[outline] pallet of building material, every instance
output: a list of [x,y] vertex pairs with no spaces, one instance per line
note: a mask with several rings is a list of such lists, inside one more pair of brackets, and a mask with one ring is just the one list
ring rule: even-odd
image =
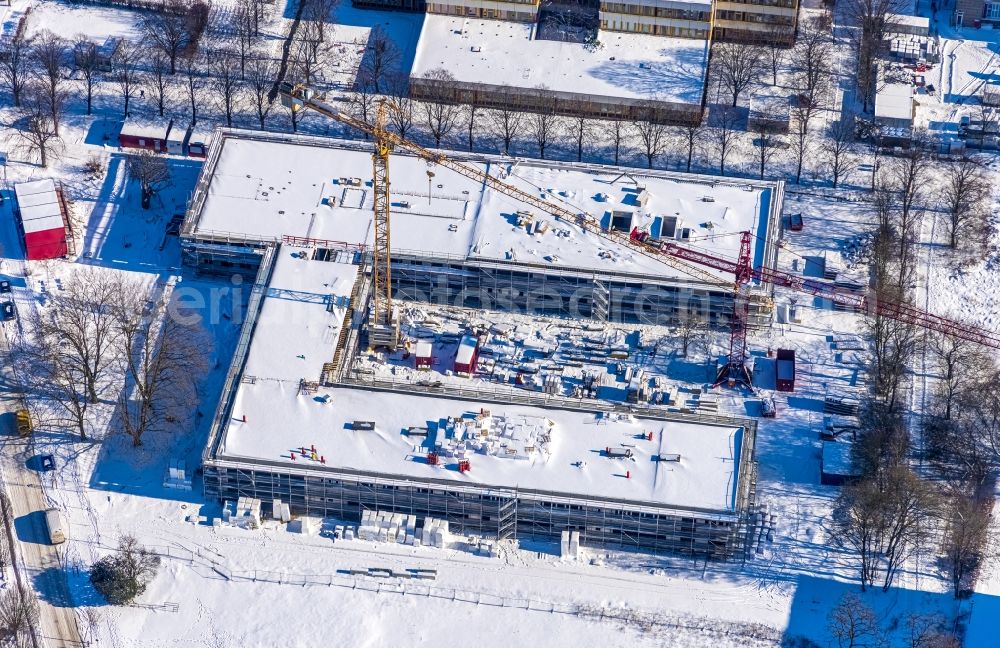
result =
[[840,398],[832,397],[826,397],[824,400],[823,413],[828,414],[833,414],[847,416],[857,416],[859,412],[860,402],[855,399]]

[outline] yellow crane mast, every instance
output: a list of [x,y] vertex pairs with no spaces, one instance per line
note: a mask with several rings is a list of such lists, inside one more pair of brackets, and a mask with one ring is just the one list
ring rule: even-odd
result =
[[296,111],[306,107],[356,127],[360,124],[366,124],[363,130],[374,138],[373,165],[373,216],[374,230],[372,296],[372,310],[368,328],[369,346],[395,348],[399,342],[399,318],[393,307],[392,298],[391,270],[390,189],[389,161],[390,155],[398,138],[388,131],[386,124],[390,101],[382,98],[378,103],[375,124],[358,121],[347,122],[331,110],[320,110],[316,93],[306,86],[283,83],[281,87],[282,103]]

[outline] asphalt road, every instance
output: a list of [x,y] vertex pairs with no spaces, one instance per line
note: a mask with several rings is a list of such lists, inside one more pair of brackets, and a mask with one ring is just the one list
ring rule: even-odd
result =
[[[49,506],[38,474],[25,465],[26,443],[17,437],[15,419],[17,400],[7,392],[0,400],[0,460],[2,467],[4,485],[13,507],[15,541],[19,546],[19,557],[21,572],[38,595],[40,612],[40,637],[45,647],[83,646],[77,624],[71,595],[66,576],[59,559],[59,548],[48,543],[44,512]],[[0,350],[6,351],[5,340],[0,340]]]

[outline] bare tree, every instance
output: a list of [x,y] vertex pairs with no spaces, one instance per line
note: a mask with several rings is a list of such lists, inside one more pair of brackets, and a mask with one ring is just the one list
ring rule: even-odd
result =
[[139,544],[138,540],[133,536],[127,534],[120,537],[117,548],[118,565],[124,577],[130,582],[144,584],[153,578],[160,561],[157,556]]
[[361,65],[374,84],[374,92],[381,93],[381,85],[388,73],[399,63],[401,56],[398,47],[381,25],[377,25],[370,30],[366,51]]
[[971,494],[959,489],[949,495],[945,511],[946,526],[942,543],[942,556],[952,588],[954,596],[957,598],[972,591],[980,568],[987,552],[987,544],[989,533],[992,498],[981,492],[983,489],[973,487]]
[[922,545],[930,535],[930,531],[928,518],[936,505],[934,494],[929,486],[907,467],[900,466],[892,470],[888,483],[892,485],[885,493],[884,521],[880,539],[880,554],[884,567],[883,591],[889,591],[899,570],[915,548]]
[[860,97],[863,102],[865,113],[869,110],[877,88],[878,74],[877,65],[889,32],[892,31],[893,23],[892,15],[905,13],[906,3],[902,0],[848,0],[843,11],[847,22],[856,26],[850,33],[853,42],[857,67],[856,81]]
[[878,552],[883,523],[883,494],[872,479],[863,479],[857,482],[845,485],[839,495],[833,517],[836,539],[839,543],[852,551],[857,561],[862,592],[873,586],[878,574]]
[[118,400],[118,419],[123,430],[137,448],[146,432],[161,428],[171,420],[191,410],[197,402],[196,388],[205,370],[206,349],[210,347],[210,340],[197,323],[188,323],[161,299],[150,299],[143,285],[133,284],[122,289],[114,309],[118,334],[119,351],[125,383]]
[[729,155],[736,144],[739,134],[738,128],[739,114],[736,108],[725,106],[714,106],[710,113],[711,135],[715,148],[719,156],[720,175],[725,175],[726,163]]
[[129,175],[140,184],[142,208],[149,209],[152,197],[169,183],[170,177],[169,167],[165,158],[147,150],[143,150],[129,157],[128,166]]
[[705,135],[705,125],[700,115],[697,123],[689,123],[679,128],[678,138],[686,154],[686,171],[690,173],[692,166],[695,152],[700,145]]
[[237,59],[234,54],[227,50],[223,50],[215,55],[212,62],[212,83],[220,106],[226,119],[226,125],[231,128],[233,124],[233,114],[237,111],[244,87],[240,80],[240,74],[237,64]]
[[698,308],[690,305],[678,313],[679,318],[676,330],[681,346],[681,355],[687,359],[690,350],[707,332],[707,324],[703,312]]
[[759,174],[760,179],[764,178],[767,164],[774,156],[778,148],[783,144],[781,136],[774,133],[765,120],[757,120],[753,131],[756,136],[754,143],[758,150]]
[[[565,119],[570,134],[575,144],[576,152],[576,158],[578,162],[582,161],[582,155],[584,151],[584,145],[589,135],[592,131],[592,125],[590,121],[584,117],[580,116]],[[617,158],[620,141],[622,124],[616,120],[612,125],[612,134],[615,145],[615,154]]]
[[556,131],[558,119],[554,112],[554,100],[548,97],[548,90],[544,86],[539,88],[540,110],[527,115],[527,123],[539,151],[539,157],[545,160],[545,152]]
[[665,151],[669,142],[667,127],[663,124],[652,121],[639,120],[631,123],[633,131],[638,139],[647,162],[647,168],[653,168],[655,162]]
[[985,356],[978,345],[963,339],[941,333],[935,333],[930,336],[930,348],[940,372],[936,386],[938,405],[941,409],[941,416],[945,419],[951,419],[959,400],[967,391],[976,387],[981,375],[981,368],[990,366],[990,358]]
[[20,107],[22,92],[28,81],[30,69],[29,65],[32,41],[24,35],[15,33],[12,38],[4,39],[0,46],[0,76],[8,87],[12,95],[13,102],[15,107]]
[[198,55],[193,55],[182,59],[182,71],[184,75],[184,85],[187,92],[192,117],[191,121],[192,125],[196,124],[198,116],[199,97],[207,82],[205,75],[205,68],[204,61]]
[[945,182],[942,192],[942,197],[948,217],[945,222],[950,248],[957,249],[960,238],[983,230],[979,226],[983,224],[992,190],[989,174],[981,159],[970,155],[963,155],[959,160],[949,165],[945,173]]
[[39,606],[33,590],[25,585],[17,584],[9,587],[0,594],[0,627],[10,643],[4,645],[23,646],[32,646],[32,635],[39,622]]
[[329,37],[327,24],[333,22],[335,12],[338,4],[338,0],[307,0],[307,1],[302,13],[302,19],[316,25],[317,35],[321,42],[327,42]]
[[838,188],[840,181],[855,167],[854,117],[850,114],[845,114],[838,120],[833,122],[829,127],[827,140],[824,144],[827,163],[834,188]]
[[[433,102],[423,102],[420,106],[420,113],[423,118],[423,122],[434,138],[436,147],[440,147],[442,139],[446,138],[458,125],[461,112],[461,108],[457,105],[449,103]],[[421,77],[421,83],[432,86],[447,87],[454,79],[453,74],[442,68],[438,68],[428,72],[425,76]]]
[[92,112],[93,96],[95,84],[101,79],[101,63],[97,44],[85,36],[78,36],[74,44],[73,51],[74,66],[80,72],[86,95],[87,108],[85,113],[89,116]]
[[469,152],[474,150],[474,140],[476,125],[476,117],[480,107],[474,103],[464,105],[463,109],[463,113],[465,120],[468,148]]
[[[351,96],[351,102],[355,115],[365,122],[370,122],[372,120],[378,96],[375,87],[375,83],[369,72],[362,69],[358,73],[354,86],[354,90]],[[364,134],[366,139],[369,137],[366,131]]]
[[487,113],[489,119],[495,133],[503,141],[503,154],[509,156],[513,142],[520,133],[524,122],[524,114],[517,110],[515,99],[516,90],[507,85],[503,85],[497,93],[501,98],[498,106]]
[[614,165],[618,166],[623,149],[628,147],[628,132],[626,129],[627,122],[617,119],[609,121],[609,132],[611,140],[614,158]]
[[38,88],[36,93],[36,86],[29,86],[26,90],[20,117],[18,121],[20,128],[16,131],[23,147],[29,156],[37,154],[41,167],[47,167],[52,156],[61,149],[61,141],[56,131],[45,99],[42,95],[44,91]]
[[116,52],[112,68],[113,79],[123,97],[123,117],[127,119],[130,113],[130,101],[138,93],[141,83],[141,75],[139,68],[143,50],[138,45],[127,40],[122,40]]
[[733,107],[737,106],[740,96],[757,84],[764,70],[764,50],[758,46],[739,43],[714,43],[712,57],[712,65],[715,69],[714,74],[716,81],[731,99]]
[[269,58],[261,56],[251,60],[246,77],[246,84],[249,91],[260,129],[265,131],[265,121],[273,105],[269,97],[269,93],[273,85],[277,71],[273,61]]
[[839,604],[829,613],[827,626],[828,634],[836,643],[837,648],[859,648],[863,646],[876,645],[880,634],[878,621],[872,609],[863,602],[857,594],[849,593],[843,596]]
[[68,49],[65,41],[60,37],[50,32],[44,32],[35,39],[32,51],[32,56],[37,66],[38,71],[40,94],[44,99],[48,109],[53,129],[58,137],[60,117],[69,95],[64,83],[68,56]]
[[898,266],[898,286],[903,287],[907,277],[911,276],[912,264],[915,262],[913,248],[919,234],[919,229],[922,213],[918,207],[923,200],[930,160],[920,145],[916,144],[900,156],[894,157],[889,167],[888,173],[892,183],[892,188],[895,192],[897,205],[895,231],[898,244],[898,249],[896,261]]
[[147,62],[146,84],[156,104],[159,116],[163,118],[170,86],[168,78],[169,61],[166,55],[158,49],[150,50]]
[[791,118],[791,137],[796,159],[796,165],[795,180],[796,184],[800,183],[804,164],[812,139],[809,127],[814,110],[800,99],[790,110]]
[[386,82],[388,94],[391,99],[387,105],[387,119],[402,139],[406,139],[414,125],[415,113],[415,102],[410,98],[408,77],[404,74],[394,73],[389,76]]
[[176,65],[178,57],[191,41],[192,35],[187,4],[184,0],[166,0],[163,11],[152,11],[144,13],[140,21],[140,27],[144,41],[151,47],[159,50],[168,58],[170,75],[174,75],[176,71]]
[[[292,72],[295,77],[307,85],[311,85],[322,78],[325,69],[329,63],[334,44],[322,38],[322,30],[317,22],[303,22],[297,31],[293,45],[294,51],[291,61]],[[388,72],[383,74],[383,80]]]
[[[869,371],[871,385],[875,396],[889,407],[894,408],[898,405],[902,383],[907,367],[907,361],[915,352],[917,344],[917,331],[911,324],[899,321],[878,312],[868,318],[867,332],[869,337],[871,353]],[[881,293],[888,297],[895,293],[886,286]]]
[[765,46],[765,65],[769,68],[772,77],[771,86],[778,86],[778,74],[787,54],[787,49],[782,43],[780,38],[775,37],[778,33],[772,33]]
[[46,385],[77,428],[82,439],[86,439],[86,413],[89,406],[98,402],[106,373],[113,359],[115,330],[108,310],[115,300],[120,288],[120,281],[117,275],[104,271],[84,268],[74,273],[63,284],[62,289],[52,299],[54,308],[36,316],[34,325],[37,335],[37,350],[33,355],[33,365],[38,367],[46,380],[38,382]]
[[237,5],[232,17],[236,43],[236,51],[238,56],[240,72],[240,80],[245,79],[247,72],[247,65],[252,56],[259,38],[258,28],[255,22],[253,4],[244,2]]

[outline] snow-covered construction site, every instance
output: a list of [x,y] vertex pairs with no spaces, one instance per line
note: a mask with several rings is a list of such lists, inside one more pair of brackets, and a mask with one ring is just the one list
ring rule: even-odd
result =
[[[277,497],[304,514],[359,520],[365,510],[440,516],[455,530],[495,537],[558,537],[563,530],[578,530],[583,545],[665,550],[725,558],[742,554],[753,534],[755,420],[722,413],[714,397],[668,381],[666,368],[656,361],[656,350],[669,326],[697,317],[707,325],[728,326],[734,299],[722,272],[707,277],[718,285],[687,278],[670,266],[546,214],[526,211],[506,194],[414,157],[393,155],[393,294],[396,311],[405,310],[399,347],[368,352],[373,233],[372,184],[368,147],[346,142],[219,131],[182,230],[186,261],[203,272],[256,271],[256,287],[204,457],[206,495],[226,499],[248,494],[270,503]],[[586,165],[531,164],[480,158],[473,162],[488,173],[601,218],[604,228],[735,256],[744,230],[760,233],[753,263],[773,263],[782,183],[725,183],[679,174],[636,174]]]
[[996,156],[1000,89],[997,1],[882,3],[884,34],[868,28],[861,2],[682,0],[0,0],[0,577],[0,644],[26,646],[312,646],[335,641],[353,646],[793,648],[976,648],[995,645],[1000,603],[1000,365],[1000,157]]

